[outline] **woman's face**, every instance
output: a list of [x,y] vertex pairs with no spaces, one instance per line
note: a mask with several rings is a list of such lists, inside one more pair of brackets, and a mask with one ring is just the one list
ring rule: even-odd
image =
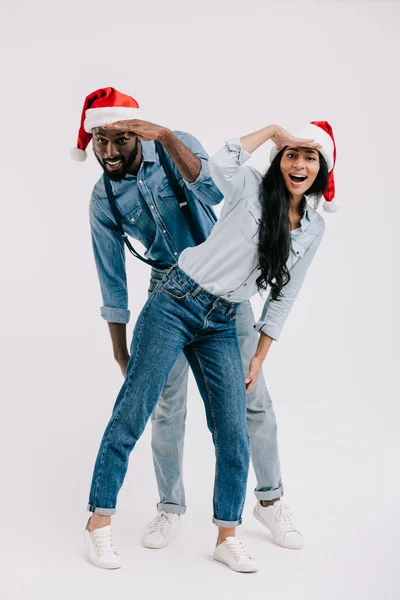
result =
[[319,153],[318,150],[302,147],[286,147],[281,158],[280,168],[287,189],[293,197],[302,197],[313,184],[319,171],[320,165]]

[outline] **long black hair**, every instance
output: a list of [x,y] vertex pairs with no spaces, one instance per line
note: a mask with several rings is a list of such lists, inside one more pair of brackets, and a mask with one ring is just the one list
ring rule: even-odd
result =
[[[282,296],[282,289],[290,280],[290,274],[286,264],[290,253],[291,244],[289,210],[290,204],[290,195],[285,185],[280,168],[281,160],[285,147],[276,156],[263,178],[260,188],[260,201],[262,208],[262,216],[259,231],[258,256],[261,273],[256,281],[259,291],[265,290],[269,284],[272,299],[277,300]],[[306,193],[314,198],[316,207],[328,183],[328,170],[327,163],[319,152],[320,168],[315,180]],[[307,200],[303,197],[303,210]]]

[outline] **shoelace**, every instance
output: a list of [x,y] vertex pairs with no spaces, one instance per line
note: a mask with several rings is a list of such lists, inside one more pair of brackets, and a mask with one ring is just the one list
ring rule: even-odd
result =
[[165,528],[169,527],[170,523],[169,519],[167,515],[168,514],[163,511],[161,511],[158,515],[149,525],[149,529],[156,532],[160,532],[164,533]]
[[236,539],[228,540],[226,541],[226,545],[228,549],[234,558],[237,560],[242,556],[247,556],[245,557],[251,558],[245,550],[240,540]]
[[291,519],[292,519],[292,515],[287,505],[280,503],[276,506],[276,503],[272,505],[273,511],[283,531],[295,531],[295,529]]
[[97,553],[101,556],[117,555],[118,553],[114,547],[112,537],[112,533],[111,529],[107,531],[101,531],[105,528],[100,528],[102,529],[92,531],[92,538],[94,542],[96,549]]

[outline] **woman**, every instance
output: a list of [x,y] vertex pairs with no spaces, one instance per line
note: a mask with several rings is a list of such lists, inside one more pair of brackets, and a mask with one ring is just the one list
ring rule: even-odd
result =
[[[321,124],[308,126],[307,138],[297,138],[274,124],[239,140],[231,141],[210,160],[210,169],[215,181],[225,195],[225,202],[220,219],[205,242],[194,248],[187,248],[150,296],[136,323],[126,377],[102,440],[93,475],[88,508],[92,513],[85,534],[91,562],[105,568],[119,568],[119,557],[113,546],[110,519],[115,512],[117,495],[125,477],[130,453],[145,427],[178,355],[183,349],[192,369],[205,404],[208,426],[212,434],[216,453],[213,521],[218,527],[218,539],[213,558],[229,565],[233,570],[251,572],[258,570],[257,562],[249,556],[235,536],[235,527],[240,524],[246,489],[249,455],[249,439],[246,422],[246,391],[235,327],[235,316],[241,301],[270,286],[271,292],[258,327],[261,333],[258,349],[251,363],[246,383],[248,391],[254,385],[272,340],[277,337],[323,235],[323,220],[314,209],[305,206],[305,193],[319,198],[328,186],[328,172],[333,170],[334,148],[332,134],[322,130]],[[272,163],[264,178],[256,170],[241,166],[254,150],[271,138],[275,144]],[[273,332],[269,327],[269,314],[277,310]]]

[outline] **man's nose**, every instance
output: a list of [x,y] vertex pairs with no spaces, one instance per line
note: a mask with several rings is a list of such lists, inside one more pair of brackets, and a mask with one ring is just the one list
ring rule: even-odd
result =
[[111,142],[110,141],[107,145],[106,150],[104,157],[104,158],[111,159],[115,158],[119,155],[118,148]]

